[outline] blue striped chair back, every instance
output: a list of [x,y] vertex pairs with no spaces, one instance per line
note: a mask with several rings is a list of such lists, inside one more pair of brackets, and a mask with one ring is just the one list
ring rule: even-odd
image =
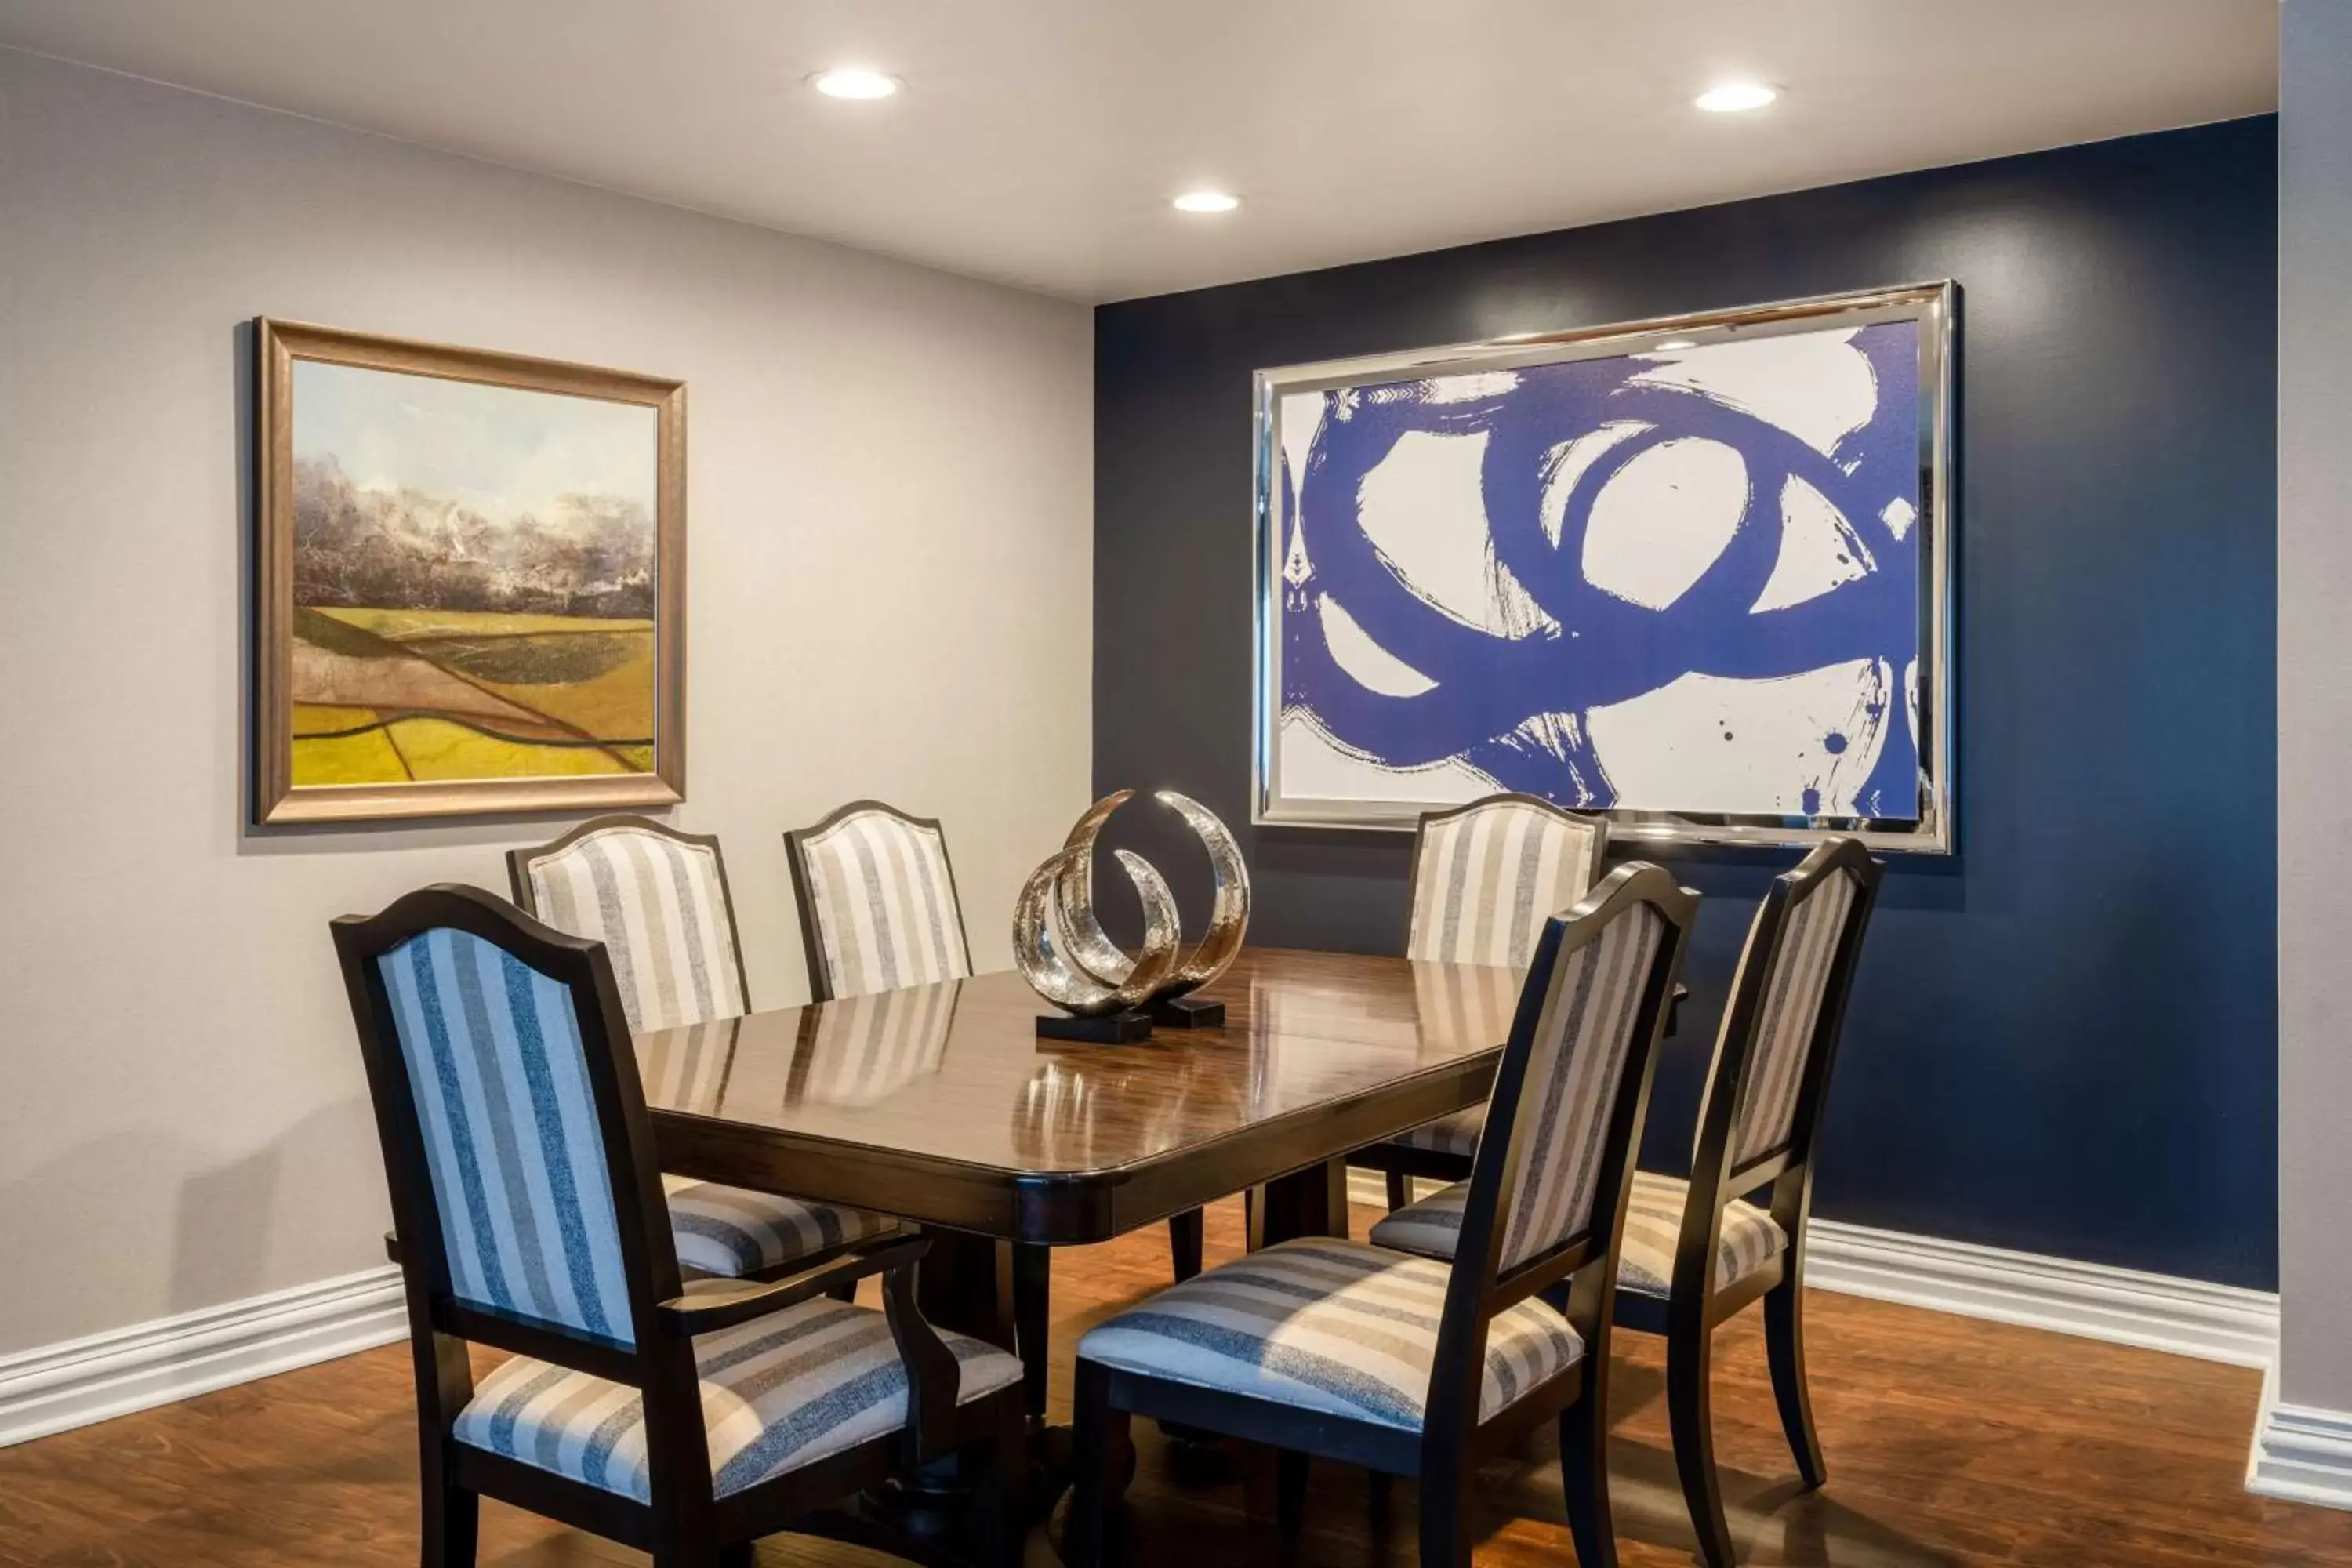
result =
[[1528,1055],[1515,1123],[1517,1161],[1498,1211],[1504,1229],[1499,1266],[1507,1271],[1589,1230],[1609,1155],[1607,1132],[1637,1046],[1644,997],[1652,985],[1669,924],[1654,907],[1639,902],[1621,906],[1596,936],[1560,953],[1548,974],[1531,971],[1528,984],[1545,986],[1542,1008]]
[[517,865],[517,895],[528,910],[556,929],[604,942],[630,1026],[636,1032],[655,1032],[740,1016],[748,1011],[737,932],[718,846],[675,835],[652,823],[621,821],[594,824],[582,836],[523,856]]
[[1575,816],[1531,796],[1503,794],[1451,812],[1424,814],[1417,831],[1406,952],[1408,959],[1526,968],[1547,920],[1580,900],[1599,877],[1607,832],[1602,819]]
[[1790,1142],[1841,946],[1853,922],[1868,910],[1857,878],[1844,869],[1832,869],[1803,889],[1791,902],[1781,923],[1734,1114],[1728,1169],[1735,1170],[1779,1151]]
[[836,814],[814,828],[789,835],[810,958],[812,988],[821,998],[836,999],[966,977],[971,971],[963,924],[942,834],[937,824],[909,817],[879,804],[861,804]]
[[464,1305],[527,1319],[623,1347],[635,1343],[613,1182],[572,990],[488,940],[443,926],[413,935],[375,959],[386,994],[393,1046],[405,1072],[454,1298]]

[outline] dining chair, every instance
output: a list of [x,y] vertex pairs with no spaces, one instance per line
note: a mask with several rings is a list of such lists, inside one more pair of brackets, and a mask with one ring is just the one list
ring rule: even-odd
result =
[[863,799],[842,806],[812,826],[783,835],[799,911],[812,996],[819,1002],[961,978],[973,973],[967,938],[943,832],[938,820],[916,817],[879,802]]
[[[708,1024],[748,1013],[748,988],[724,861],[716,837],[688,834],[633,815],[591,819],[548,844],[508,852],[513,901],[526,912],[569,934],[604,942],[614,973],[625,1020],[633,1032],[648,1033]],[[889,1230],[896,1222],[858,1209],[666,1174],[663,1179],[679,1256],[686,1266],[709,1275],[760,1279],[794,1271],[835,1251]]]
[[[1737,970],[1701,1106],[1690,1180],[1639,1170],[1633,1180],[1614,1316],[1618,1325],[1666,1337],[1668,1410],[1679,1477],[1706,1568],[1732,1568],[1736,1561],[1713,1458],[1709,1367],[1715,1327],[1761,1299],[1769,1366],[1780,1419],[1806,1489],[1821,1487],[1827,1476],[1807,1393],[1801,1321],[1802,1283],[1816,1140],[1849,990],[1883,871],[1856,839],[1835,838],[1816,847],[1797,868],[1775,879],[1756,913]],[[1475,1195],[1471,1185],[1459,1184],[1390,1215],[1371,1230],[1371,1242],[1434,1258],[1452,1258]],[[1769,1184],[1763,1203],[1747,1201]]]
[[[784,834],[814,1001],[822,1002],[961,978],[972,973],[966,932],[942,828],[937,820],[916,817],[881,802],[863,799],[842,806],[812,826]],[[1050,1250],[1008,1244],[1017,1342],[1027,1370],[1031,1414],[1043,1416],[1046,1401],[1050,1312]],[[1179,1280],[1200,1273],[1204,1243],[1204,1215],[1195,1209],[1169,1218],[1172,1268]]]
[[[966,1453],[982,1487],[982,1554],[1003,1568],[1018,1563],[1025,1459],[1016,1361],[991,1345],[930,1328],[915,1304],[915,1269],[929,1238],[903,1232],[778,1281],[697,1278],[681,1264],[661,1192],[651,1129],[614,971],[604,944],[559,933],[479,889],[443,885],[406,895],[375,917],[342,917],[332,927],[375,1112],[396,1227],[386,1247],[401,1268],[417,1386],[425,1568],[465,1568],[475,1562],[479,1498],[492,1497],[651,1553],[656,1568],[749,1568],[753,1539],[789,1529],[888,1547],[874,1527],[825,1510],[906,1468]],[[885,1310],[828,1300],[828,1289],[881,1275]],[[469,1350],[477,1345],[509,1353],[477,1384]]]
[[[1423,814],[1419,819],[1412,858],[1405,956],[1410,960],[1486,964],[1525,970],[1548,916],[1577,903],[1599,879],[1607,846],[1606,819],[1571,813],[1531,794],[1496,794],[1451,810]],[[1456,1182],[1468,1176],[1486,1109],[1474,1106],[1349,1155],[1349,1164],[1385,1173],[1388,1206],[1393,1211],[1409,1202],[1415,1176]]]
[[1556,1417],[1569,1519],[1582,1568],[1614,1563],[1605,1448],[1610,1312],[1619,1244],[1660,1031],[1698,900],[1658,867],[1622,866],[1572,910],[1549,919],[1537,943],[1490,1100],[1490,1124],[1509,1131],[1478,1145],[1457,1256],[1445,1263],[1337,1237],[1288,1240],[1213,1268],[1096,1326],[1078,1344],[1074,1443],[1076,1489],[1065,1536],[1072,1568],[1094,1568],[1105,1559],[1108,1507],[1125,1464],[1124,1427],[1137,1413],[1276,1447],[1278,1521],[1296,1530],[1313,1457],[1421,1478],[1421,1560],[1426,1568],[1462,1568],[1471,1561],[1472,1488],[1481,1459],[1511,1450],[1531,1429]]

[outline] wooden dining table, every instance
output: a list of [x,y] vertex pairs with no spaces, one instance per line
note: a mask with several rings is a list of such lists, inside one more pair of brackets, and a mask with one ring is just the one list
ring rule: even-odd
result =
[[673,1173],[877,1210],[923,1225],[934,1239],[919,1277],[919,1300],[932,1321],[1014,1349],[1010,1268],[1013,1243],[1045,1247],[1099,1242],[1248,1188],[1263,1192],[1252,1218],[1255,1242],[1346,1233],[1345,1154],[1486,1099],[1520,990],[1520,974],[1504,968],[1275,949],[1248,949],[1202,994],[1226,1004],[1223,1027],[1159,1033],[1135,1045],[1087,1045],[1039,1039],[1034,1022],[1048,1007],[1011,971],[773,1011],[640,1036],[635,1043],[663,1170]]

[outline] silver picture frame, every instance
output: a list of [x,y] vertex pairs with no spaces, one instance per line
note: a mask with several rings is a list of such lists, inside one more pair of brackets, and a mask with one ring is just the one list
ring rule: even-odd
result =
[[1422,814],[1462,805],[1461,799],[1371,800],[1319,797],[1286,790],[1281,774],[1282,670],[1281,401],[1291,394],[1477,371],[1502,371],[1587,359],[1904,320],[1918,321],[1921,595],[1918,694],[1921,814],[1913,823],[1871,818],[1706,815],[1618,807],[1603,809],[1612,838],[1632,844],[1806,847],[1832,837],[1856,837],[1875,851],[1946,855],[1956,849],[1954,748],[1953,479],[1958,287],[1946,279],[1832,296],[1259,370],[1254,376],[1255,645],[1252,821],[1258,826],[1382,831],[1412,831]]

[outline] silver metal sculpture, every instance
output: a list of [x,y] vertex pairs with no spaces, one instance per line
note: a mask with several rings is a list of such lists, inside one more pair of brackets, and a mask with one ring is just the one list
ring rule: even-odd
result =
[[1016,902],[1013,931],[1015,963],[1027,984],[1055,1005],[1079,1017],[1096,1017],[1134,1011],[1153,994],[1174,966],[1181,931],[1173,898],[1157,869],[1133,851],[1118,850],[1117,858],[1135,886],[1145,916],[1144,948],[1118,980],[1105,980],[1073,961],[1066,922],[1056,905],[1055,888],[1081,850],[1066,847],[1041,865],[1026,882]]
[[1066,838],[1055,887],[1060,922],[1066,936],[1070,957],[1081,968],[1105,984],[1124,984],[1136,962],[1108,937],[1100,925],[1093,900],[1092,878],[1096,843],[1104,823],[1135,794],[1132,789],[1121,789],[1098,800],[1079,817]]
[[1013,937],[1016,963],[1033,988],[1065,1010],[1085,1017],[1169,1004],[1213,982],[1231,964],[1244,938],[1250,908],[1250,879],[1238,844],[1220,818],[1199,803],[1174,791],[1160,790],[1154,797],[1178,814],[1200,838],[1211,862],[1215,890],[1207,928],[1200,942],[1179,959],[1180,925],[1163,878],[1142,858],[1122,849],[1116,856],[1136,886],[1146,914],[1142,951],[1130,955],[1104,933],[1093,900],[1092,878],[1096,843],[1104,824],[1135,792],[1121,789],[1095,803],[1075,824],[1062,848],[1034,873],[1016,905]]
[[1214,891],[1207,929],[1199,943],[1178,963],[1173,972],[1151,1000],[1162,1004],[1197,990],[1217,978],[1229,967],[1242,946],[1250,912],[1251,892],[1247,871],[1237,842],[1221,819],[1196,801],[1171,790],[1161,790],[1155,797],[1178,813],[1201,840],[1212,864]]

